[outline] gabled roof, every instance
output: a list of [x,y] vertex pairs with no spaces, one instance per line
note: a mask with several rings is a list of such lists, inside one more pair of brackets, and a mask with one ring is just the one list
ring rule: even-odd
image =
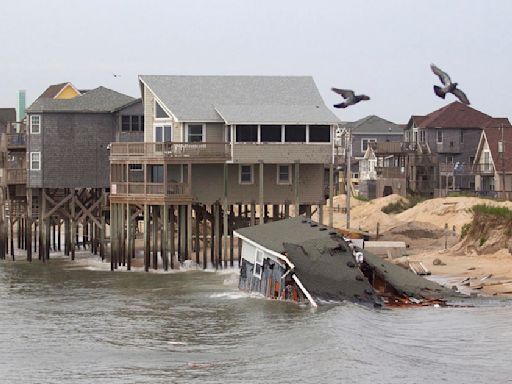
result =
[[134,98],[100,86],[97,88],[71,99],[65,99],[39,98],[25,111],[28,113],[56,112],[106,113],[115,111],[134,102]]
[[[510,122],[507,118],[492,118],[486,125],[482,133],[482,139],[487,141],[491,154],[496,172],[503,172],[503,163],[505,164],[505,173],[512,173],[512,126]],[[498,143],[502,138],[502,127],[503,129],[504,153],[504,159],[502,160],[501,156],[498,152]],[[481,153],[481,143],[478,150],[477,155],[479,157]]]
[[70,83],[68,82],[64,82],[66,83],[62,83],[51,85],[37,98],[50,98],[52,99],[60,93],[64,87],[65,87]]
[[178,121],[228,122],[228,124],[258,122],[281,123],[285,122],[320,124],[324,123],[335,124],[339,122],[338,118],[326,107],[314,82],[312,77],[268,76],[182,76],[142,75],[138,78],[172,114]]
[[348,122],[343,125],[352,129],[353,134],[390,134],[403,135],[403,125],[397,124],[387,120],[375,115],[370,115],[354,122]]
[[486,114],[468,106],[460,102],[456,101],[449,104],[425,116],[412,115],[409,123],[409,127],[412,123],[419,128],[483,128],[485,125],[492,117]]

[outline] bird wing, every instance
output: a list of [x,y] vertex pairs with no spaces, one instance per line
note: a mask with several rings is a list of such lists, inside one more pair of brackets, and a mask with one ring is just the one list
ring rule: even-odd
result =
[[470,103],[467,97],[463,91],[457,88],[452,92],[463,104],[469,105]]
[[438,76],[440,80],[445,86],[451,84],[451,80],[448,74],[443,71],[433,64],[431,64],[431,68],[432,72]]
[[331,90],[336,93],[341,95],[344,99],[350,98],[355,96],[354,92],[352,90],[340,89],[332,87]]

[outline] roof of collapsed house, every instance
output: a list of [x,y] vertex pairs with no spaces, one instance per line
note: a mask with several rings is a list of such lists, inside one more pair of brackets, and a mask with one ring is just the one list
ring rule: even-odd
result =
[[345,300],[379,305],[383,302],[375,293],[372,287],[361,271],[357,268],[350,251],[343,241],[327,241],[323,239],[314,239],[297,244],[285,243],[284,246],[287,258],[295,265],[294,273],[299,277],[301,282],[308,291],[311,296],[318,300],[329,301],[341,301]]
[[[303,217],[297,217],[237,230],[236,235],[244,240],[248,240],[268,250],[285,256],[286,261],[309,294],[316,301],[341,301],[345,300],[360,303],[377,305],[383,302],[361,270],[354,261],[351,250],[341,236],[336,232]],[[386,281],[398,294],[419,299],[441,299],[457,296],[457,293],[436,283],[419,276],[408,270],[390,263],[371,253],[364,251],[364,262]]]

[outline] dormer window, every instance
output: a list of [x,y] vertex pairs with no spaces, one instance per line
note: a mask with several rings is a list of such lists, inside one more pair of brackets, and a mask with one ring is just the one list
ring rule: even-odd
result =
[[170,118],[169,114],[167,113],[157,101],[155,101],[155,118],[159,118],[166,119]]

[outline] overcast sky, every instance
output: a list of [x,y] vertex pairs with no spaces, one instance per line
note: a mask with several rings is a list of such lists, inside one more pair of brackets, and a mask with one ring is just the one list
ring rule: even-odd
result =
[[[230,0],[142,1],[98,0],[76,1],[2,0],[0,12],[0,107],[16,106],[16,89],[26,89],[29,105],[49,84],[70,81],[79,88],[91,88],[102,85],[140,98],[137,74],[260,75],[313,75],[327,105],[338,102],[338,97],[329,90],[331,86],[353,89],[370,95],[372,100],[335,113],[344,121],[354,120],[372,113],[399,123],[405,123],[411,114],[425,114],[455,99],[449,95],[446,101],[434,97],[432,86],[437,80],[428,68],[431,61],[448,72],[466,93],[475,108],[494,116],[511,117],[512,69],[512,36],[510,32],[512,1],[382,1]],[[122,76],[114,79],[113,73]]]

